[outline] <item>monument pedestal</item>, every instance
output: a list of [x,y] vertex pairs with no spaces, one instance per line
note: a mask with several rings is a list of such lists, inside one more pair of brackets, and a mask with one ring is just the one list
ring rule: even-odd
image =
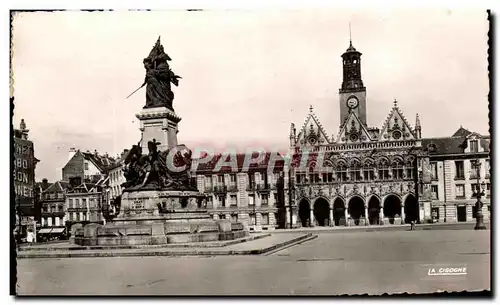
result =
[[111,222],[105,225],[93,224],[86,225],[85,227],[76,229],[74,240],[76,244],[87,246],[104,245],[152,245],[172,243],[191,243],[234,239],[248,236],[248,231],[246,231],[241,223],[232,223],[228,220],[213,221],[201,204],[203,196],[197,191],[158,190],[124,191],[122,197],[120,214]]
[[135,116],[140,120],[140,129],[142,133],[141,147],[147,147],[148,142],[156,138],[156,141],[162,143],[157,147],[161,151],[177,146],[178,142],[177,143],[178,124],[181,120],[181,118],[175,114],[175,112],[165,107],[157,107],[153,108],[143,108],[141,112]]

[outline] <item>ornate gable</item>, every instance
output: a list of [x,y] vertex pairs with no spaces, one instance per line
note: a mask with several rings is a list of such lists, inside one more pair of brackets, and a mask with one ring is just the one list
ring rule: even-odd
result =
[[340,131],[337,137],[336,143],[358,143],[369,142],[372,140],[370,134],[355,112],[350,112],[344,121],[340,128]]
[[385,122],[381,130],[379,141],[389,141],[408,140],[412,140],[416,139],[415,132],[411,127],[406,119],[400,110],[397,105],[397,101],[395,99],[394,105]]
[[329,140],[326,132],[322,126],[319,120],[315,114],[311,105],[310,110],[308,115],[297,137],[297,143],[301,146],[314,146],[331,143],[331,141]]

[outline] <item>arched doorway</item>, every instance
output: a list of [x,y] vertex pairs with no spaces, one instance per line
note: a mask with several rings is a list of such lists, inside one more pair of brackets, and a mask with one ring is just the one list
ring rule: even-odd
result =
[[405,223],[409,223],[412,221],[418,222],[419,220],[419,206],[418,202],[413,194],[411,194],[406,197],[404,204],[405,219]]
[[306,199],[302,199],[299,204],[299,216],[302,226],[303,227],[307,227],[309,222],[310,216],[310,207],[309,203]]
[[320,197],[315,201],[313,210],[314,216],[319,226],[328,226],[329,224],[329,204],[327,200],[323,198]]
[[344,225],[345,223],[345,205],[344,201],[340,198],[336,198],[333,205],[333,214],[334,222],[335,226],[339,226],[341,218],[344,219]]
[[383,209],[384,216],[389,218],[389,222],[390,224],[394,224],[394,219],[397,215],[399,217],[401,214],[401,202],[399,198],[394,195],[390,195],[385,199]]
[[355,225],[359,225],[360,219],[365,217],[365,211],[364,202],[361,198],[356,196],[349,200],[348,211],[350,215],[354,220]]
[[378,198],[376,196],[372,196],[369,201],[368,204],[368,216],[370,225],[375,225],[380,223],[380,218],[379,220],[380,214],[380,202]]

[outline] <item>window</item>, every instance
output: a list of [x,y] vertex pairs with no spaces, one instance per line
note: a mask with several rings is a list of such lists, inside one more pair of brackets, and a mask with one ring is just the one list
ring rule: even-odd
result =
[[238,215],[236,214],[232,214],[231,217],[231,222],[238,222]]
[[372,162],[370,161],[368,161],[364,163],[363,169],[363,173],[365,181],[370,181],[375,179],[374,173],[375,175],[375,170]]
[[470,152],[478,152],[478,140],[470,140]]
[[437,162],[432,162],[430,163],[431,167],[431,179],[434,180],[438,180],[438,179]]
[[490,161],[491,160],[487,159],[485,161],[485,168],[486,178],[489,178],[490,176],[491,169],[490,165]]
[[226,219],[226,215],[224,214],[220,214],[219,217],[219,219]]
[[433,219],[439,219],[440,217],[439,212],[439,208],[437,207],[432,207],[432,213],[431,211],[432,215],[431,213]]
[[207,187],[211,187],[212,184],[212,180],[210,176],[205,176],[205,183]]
[[478,185],[477,183],[473,183],[472,185],[471,183],[471,192],[474,193],[478,191]]
[[48,207],[49,206],[45,205],[43,207],[43,212],[46,213],[48,212]]
[[350,170],[350,177],[352,181],[361,181],[361,168],[360,164],[357,160],[353,160],[351,163]]
[[327,178],[328,180],[327,181],[329,182],[333,182],[333,172],[332,174],[331,172],[327,174]]
[[438,192],[438,186],[436,185],[432,185],[431,188],[431,192],[432,200],[437,200],[439,199]]
[[301,183],[301,174],[297,174],[296,177],[296,183],[299,184]]
[[73,221],[75,219],[73,217],[73,213],[69,213],[69,221]]
[[223,175],[219,175],[218,178],[218,183],[219,185],[223,185],[224,183],[224,177]]
[[235,174],[231,174],[230,177],[230,181],[232,184],[236,183],[236,175]]
[[378,167],[378,179],[383,180],[388,180],[389,178],[389,170],[388,161],[384,159],[383,159],[379,162]]
[[219,198],[218,197],[220,204],[221,202],[221,206],[224,207],[226,206],[225,197],[226,196],[218,196]]
[[84,169],[86,170],[90,169],[89,168],[88,162],[85,162],[84,165]]
[[63,212],[63,210],[64,210],[62,205],[58,205],[58,212]]
[[465,198],[465,192],[464,185],[462,184],[458,184],[460,185],[456,185],[456,197],[459,198]]
[[275,204],[278,203],[279,197],[278,198],[278,193],[274,193],[273,196],[274,196],[274,200]]
[[75,208],[80,208],[80,203],[78,198],[76,198],[75,201]]
[[254,173],[248,173],[248,178],[249,186],[252,187],[253,187],[255,179],[254,177]]
[[256,225],[256,219],[255,214],[251,213],[250,215],[249,213],[249,221],[248,225]]
[[464,179],[464,162],[462,161],[455,161],[455,179]]
[[486,197],[490,197],[491,195],[491,185],[490,183],[486,183]]
[[403,177],[403,171],[404,173],[403,165],[402,161],[398,160],[396,160],[392,165],[393,179],[402,179]]
[[262,219],[261,224],[264,225],[269,225],[269,214],[267,213],[263,213],[262,215]]
[[230,206],[237,206],[237,196],[235,195],[230,195]]
[[249,195],[248,197],[249,201],[248,204],[249,206],[253,206],[255,204],[255,200],[253,199],[255,199],[253,195]]
[[82,201],[82,207],[85,208],[87,207],[87,202],[86,198],[83,198]]
[[268,196],[267,194],[263,194],[262,196],[261,205],[266,206],[268,205]]
[[405,167],[406,169],[406,178],[409,179],[413,179],[414,175],[414,160],[408,160],[406,163]]
[[347,181],[347,166],[345,165],[346,164],[342,162],[338,164],[336,170],[337,181],[341,182],[343,181]]

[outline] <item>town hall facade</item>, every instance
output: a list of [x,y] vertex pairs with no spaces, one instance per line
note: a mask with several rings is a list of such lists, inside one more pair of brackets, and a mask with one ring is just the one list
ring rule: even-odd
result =
[[361,73],[361,53],[356,50],[350,41],[349,48],[342,55],[343,78],[339,94],[340,129],[337,135],[329,136],[311,106],[303,125],[298,128],[292,123],[289,137],[290,141],[289,157],[293,155],[289,170],[292,188],[292,197],[295,205],[293,213],[296,217],[298,226],[343,226],[393,224],[408,223],[412,221],[422,222],[431,216],[430,191],[430,165],[427,151],[422,145],[420,120],[417,113],[414,126],[406,119],[396,100],[381,128],[372,127],[367,124],[367,96]]

